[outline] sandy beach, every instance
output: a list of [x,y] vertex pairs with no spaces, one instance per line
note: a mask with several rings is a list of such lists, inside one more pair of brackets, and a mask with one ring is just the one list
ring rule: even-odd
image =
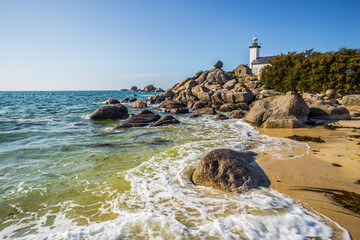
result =
[[[323,192],[318,188],[337,189],[360,193],[360,185],[355,183],[360,177],[360,140],[352,135],[360,135],[360,118],[347,121],[338,121],[333,125],[345,127],[332,130],[325,129],[323,126],[318,126],[309,128],[289,129],[259,129],[260,133],[275,137],[285,137],[293,135],[320,137],[326,142],[322,143],[307,142],[311,148],[310,153],[304,156],[299,158],[281,161],[272,159],[266,155],[257,157],[257,161],[269,178],[271,182],[271,187],[293,198],[294,200],[299,201],[306,207],[311,208],[328,217],[338,223],[349,231],[353,239],[360,239],[360,216],[355,214],[333,201],[330,195]],[[334,166],[333,163],[341,165],[341,166]],[[335,239],[340,238],[340,236],[335,236]]]

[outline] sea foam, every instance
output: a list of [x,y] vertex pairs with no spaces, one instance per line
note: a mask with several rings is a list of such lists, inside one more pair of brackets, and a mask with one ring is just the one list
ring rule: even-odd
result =
[[[200,186],[195,186],[191,181],[191,175],[200,159],[208,152],[217,148],[228,148],[236,150],[252,150],[260,154],[265,152],[280,160],[298,157],[310,151],[308,145],[290,140],[268,137],[260,134],[247,124],[238,120],[218,122],[208,117],[192,120],[180,119],[187,124],[182,126],[184,133],[189,134],[193,141],[183,144],[177,145],[155,155],[136,167],[129,170],[125,173],[125,178],[131,185],[130,190],[120,193],[108,192],[113,195],[113,200],[107,203],[98,210],[117,214],[116,218],[112,220],[97,222],[87,219],[88,224],[84,226],[78,226],[66,216],[65,210],[54,214],[54,222],[51,227],[41,223],[47,220],[47,215],[33,221],[36,231],[28,234],[25,238],[48,239],[195,239],[204,239],[210,237],[221,239],[302,239],[312,238],[328,239],[333,236],[333,230],[320,215],[307,210],[290,198],[272,189],[263,188],[255,189],[243,194],[227,193],[218,190]],[[18,229],[24,226],[20,222],[7,228],[1,232],[0,236],[10,236]],[[345,239],[350,239],[347,231],[339,226]],[[71,209],[76,206],[68,201],[66,209]],[[295,148],[299,154],[288,158]]]

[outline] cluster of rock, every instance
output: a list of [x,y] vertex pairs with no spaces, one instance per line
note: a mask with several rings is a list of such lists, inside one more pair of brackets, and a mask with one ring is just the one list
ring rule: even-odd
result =
[[147,107],[147,103],[143,101],[140,101],[135,98],[126,98],[121,100],[113,99],[115,98],[110,98],[104,103],[108,104],[112,104],[125,103],[132,103],[132,107],[135,108],[145,108]]
[[360,117],[360,94],[355,94],[353,95],[348,95],[343,97],[342,100],[342,105],[348,109],[349,109],[351,116],[352,117],[357,118],[355,117]]
[[147,106],[146,102],[138,101],[137,100],[131,101],[129,99],[125,99],[120,101],[116,99],[110,98],[104,103],[108,104],[99,108],[89,115],[90,119],[95,120],[105,120],[109,119],[111,120],[126,119],[124,121],[114,127],[114,130],[119,129],[135,127],[154,126],[159,126],[172,124],[176,124],[180,123],[179,121],[170,115],[165,116],[161,118],[161,116],[152,112],[148,110],[143,110],[139,112],[135,115],[133,114],[129,114],[127,107],[121,104],[120,102],[132,102],[132,107],[137,108],[146,108]]
[[[198,114],[215,114],[217,110],[224,112],[229,112],[238,111],[230,115],[239,117],[239,111],[246,111],[249,109],[249,105],[256,97],[253,92],[256,89],[262,85],[257,81],[252,82],[247,80],[254,88],[252,92],[245,83],[240,80],[236,79],[229,73],[222,70],[222,64],[220,61],[215,64],[213,68],[207,71],[202,72],[177,84],[170,88],[163,94],[150,96],[146,101],[153,104],[158,104],[163,102],[166,100],[173,100],[171,105],[174,106],[174,102],[181,106],[181,113],[189,112],[183,108],[186,108],[196,110]],[[171,106],[164,109],[171,113],[180,113],[180,107],[176,107],[177,110],[170,110]],[[240,114],[243,118],[245,112],[241,112]],[[160,107],[164,108],[161,104]]]
[[176,124],[180,123],[179,121],[170,115],[165,116],[161,119],[160,115],[156,114],[151,111],[147,110],[142,110],[137,114],[132,116],[114,127],[114,130],[134,127],[155,126],[159,126],[171,124]]
[[144,89],[138,88],[137,86],[133,86],[129,89],[120,89],[120,91],[124,91],[139,92],[166,92],[163,89],[154,87],[154,85],[150,85],[152,84],[145,86]]
[[[346,119],[350,119],[350,112],[335,99],[341,97],[333,90],[328,90],[324,95],[315,95],[306,93],[301,96],[295,93],[290,92],[286,94],[278,92],[274,90],[265,90],[261,81],[244,78],[238,80],[231,74],[221,69],[222,64],[219,60],[213,68],[207,71],[201,72],[171,87],[164,94],[150,96],[146,101],[152,104],[157,104],[167,112],[174,114],[187,113],[191,110],[196,111],[196,114],[216,114],[217,110],[228,115],[223,117],[218,117],[218,119],[234,118],[245,118],[246,121],[256,126],[267,128],[289,128],[302,127],[311,119],[335,120]],[[356,100],[345,100],[348,102],[353,102]]]

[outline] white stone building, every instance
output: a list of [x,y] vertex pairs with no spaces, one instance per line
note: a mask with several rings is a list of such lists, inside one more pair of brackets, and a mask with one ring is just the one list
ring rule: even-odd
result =
[[261,71],[261,70],[264,66],[269,65],[269,61],[275,58],[276,54],[275,56],[269,56],[259,57],[260,53],[260,49],[261,47],[258,42],[258,38],[254,37],[251,45],[249,46],[250,50],[250,58],[249,65],[251,70],[254,75],[260,75]]

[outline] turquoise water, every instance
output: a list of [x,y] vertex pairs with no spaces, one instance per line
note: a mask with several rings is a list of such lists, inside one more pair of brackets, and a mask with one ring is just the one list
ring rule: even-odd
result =
[[[193,120],[187,115],[176,116],[182,124],[172,126],[136,128],[117,131],[111,129],[120,121],[90,121],[88,115],[103,104],[108,97],[120,99],[131,97],[135,93],[114,91],[78,91],[71,92],[0,92],[0,238],[9,239],[201,239],[209,238],[220,239],[290,239],[303,239],[307,237],[329,238],[333,231],[319,216],[307,211],[287,197],[272,189],[256,189],[244,194],[232,194],[193,185],[189,179],[197,164],[206,153],[217,148],[229,148],[237,150],[252,150],[260,154],[269,154],[280,161],[292,160],[286,156],[292,155],[296,157],[308,153],[308,145],[289,140],[272,138],[261,135],[250,126],[240,120],[215,121],[213,116],[204,116]],[[137,93],[137,99],[144,100],[151,94]],[[127,105],[130,112],[135,113],[139,111]],[[151,110],[161,113],[149,105]]]

